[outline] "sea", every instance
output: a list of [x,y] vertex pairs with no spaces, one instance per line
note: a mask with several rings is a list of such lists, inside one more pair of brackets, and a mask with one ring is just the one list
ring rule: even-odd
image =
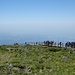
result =
[[11,35],[4,34],[0,34],[0,45],[8,45],[16,43],[23,44],[25,44],[25,42],[38,42],[49,41],[53,41],[57,43],[61,42],[65,43],[69,41],[74,41],[74,39],[63,37],[56,36],[44,35],[40,35],[34,34],[36,35],[29,34],[19,35],[15,35],[9,34]]

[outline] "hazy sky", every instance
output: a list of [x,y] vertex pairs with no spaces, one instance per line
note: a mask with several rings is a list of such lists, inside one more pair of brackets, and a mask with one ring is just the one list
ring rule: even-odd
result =
[[59,36],[59,35],[63,37],[68,37],[72,36],[74,39],[75,35],[75,0],[0,0],[0,33],[5,33],[20,34],[34,34],[47,35],[45,34],[50,35]]

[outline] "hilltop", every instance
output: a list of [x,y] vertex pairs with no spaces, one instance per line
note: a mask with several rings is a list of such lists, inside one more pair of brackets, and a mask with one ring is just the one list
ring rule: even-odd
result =
[[69,49],[65,50],[64,48],[60,47],[56,47],[40,46],[41,45],[36,46],[32,45],[34,46],[30,45],[4,45],[0,46],[0,74],[3,75],[75,75],[75,52],[71,49]]

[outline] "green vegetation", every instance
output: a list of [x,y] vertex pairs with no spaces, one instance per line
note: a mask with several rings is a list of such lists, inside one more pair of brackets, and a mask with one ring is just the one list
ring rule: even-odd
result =
[[0,75],[75,75],[75,53],[74,51],[70,49],[66,50],[64,50],[64,48],[53,47],[41,46],[37,45],[39,46],[22,45],[3,45],[1,46],[0,47]]

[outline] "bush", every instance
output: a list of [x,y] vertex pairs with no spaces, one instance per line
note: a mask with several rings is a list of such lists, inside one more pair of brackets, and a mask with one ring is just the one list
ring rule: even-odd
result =
[[50,49],[49,47],[49,51],[55,52],[63,50],[60,48],[51,47]]

